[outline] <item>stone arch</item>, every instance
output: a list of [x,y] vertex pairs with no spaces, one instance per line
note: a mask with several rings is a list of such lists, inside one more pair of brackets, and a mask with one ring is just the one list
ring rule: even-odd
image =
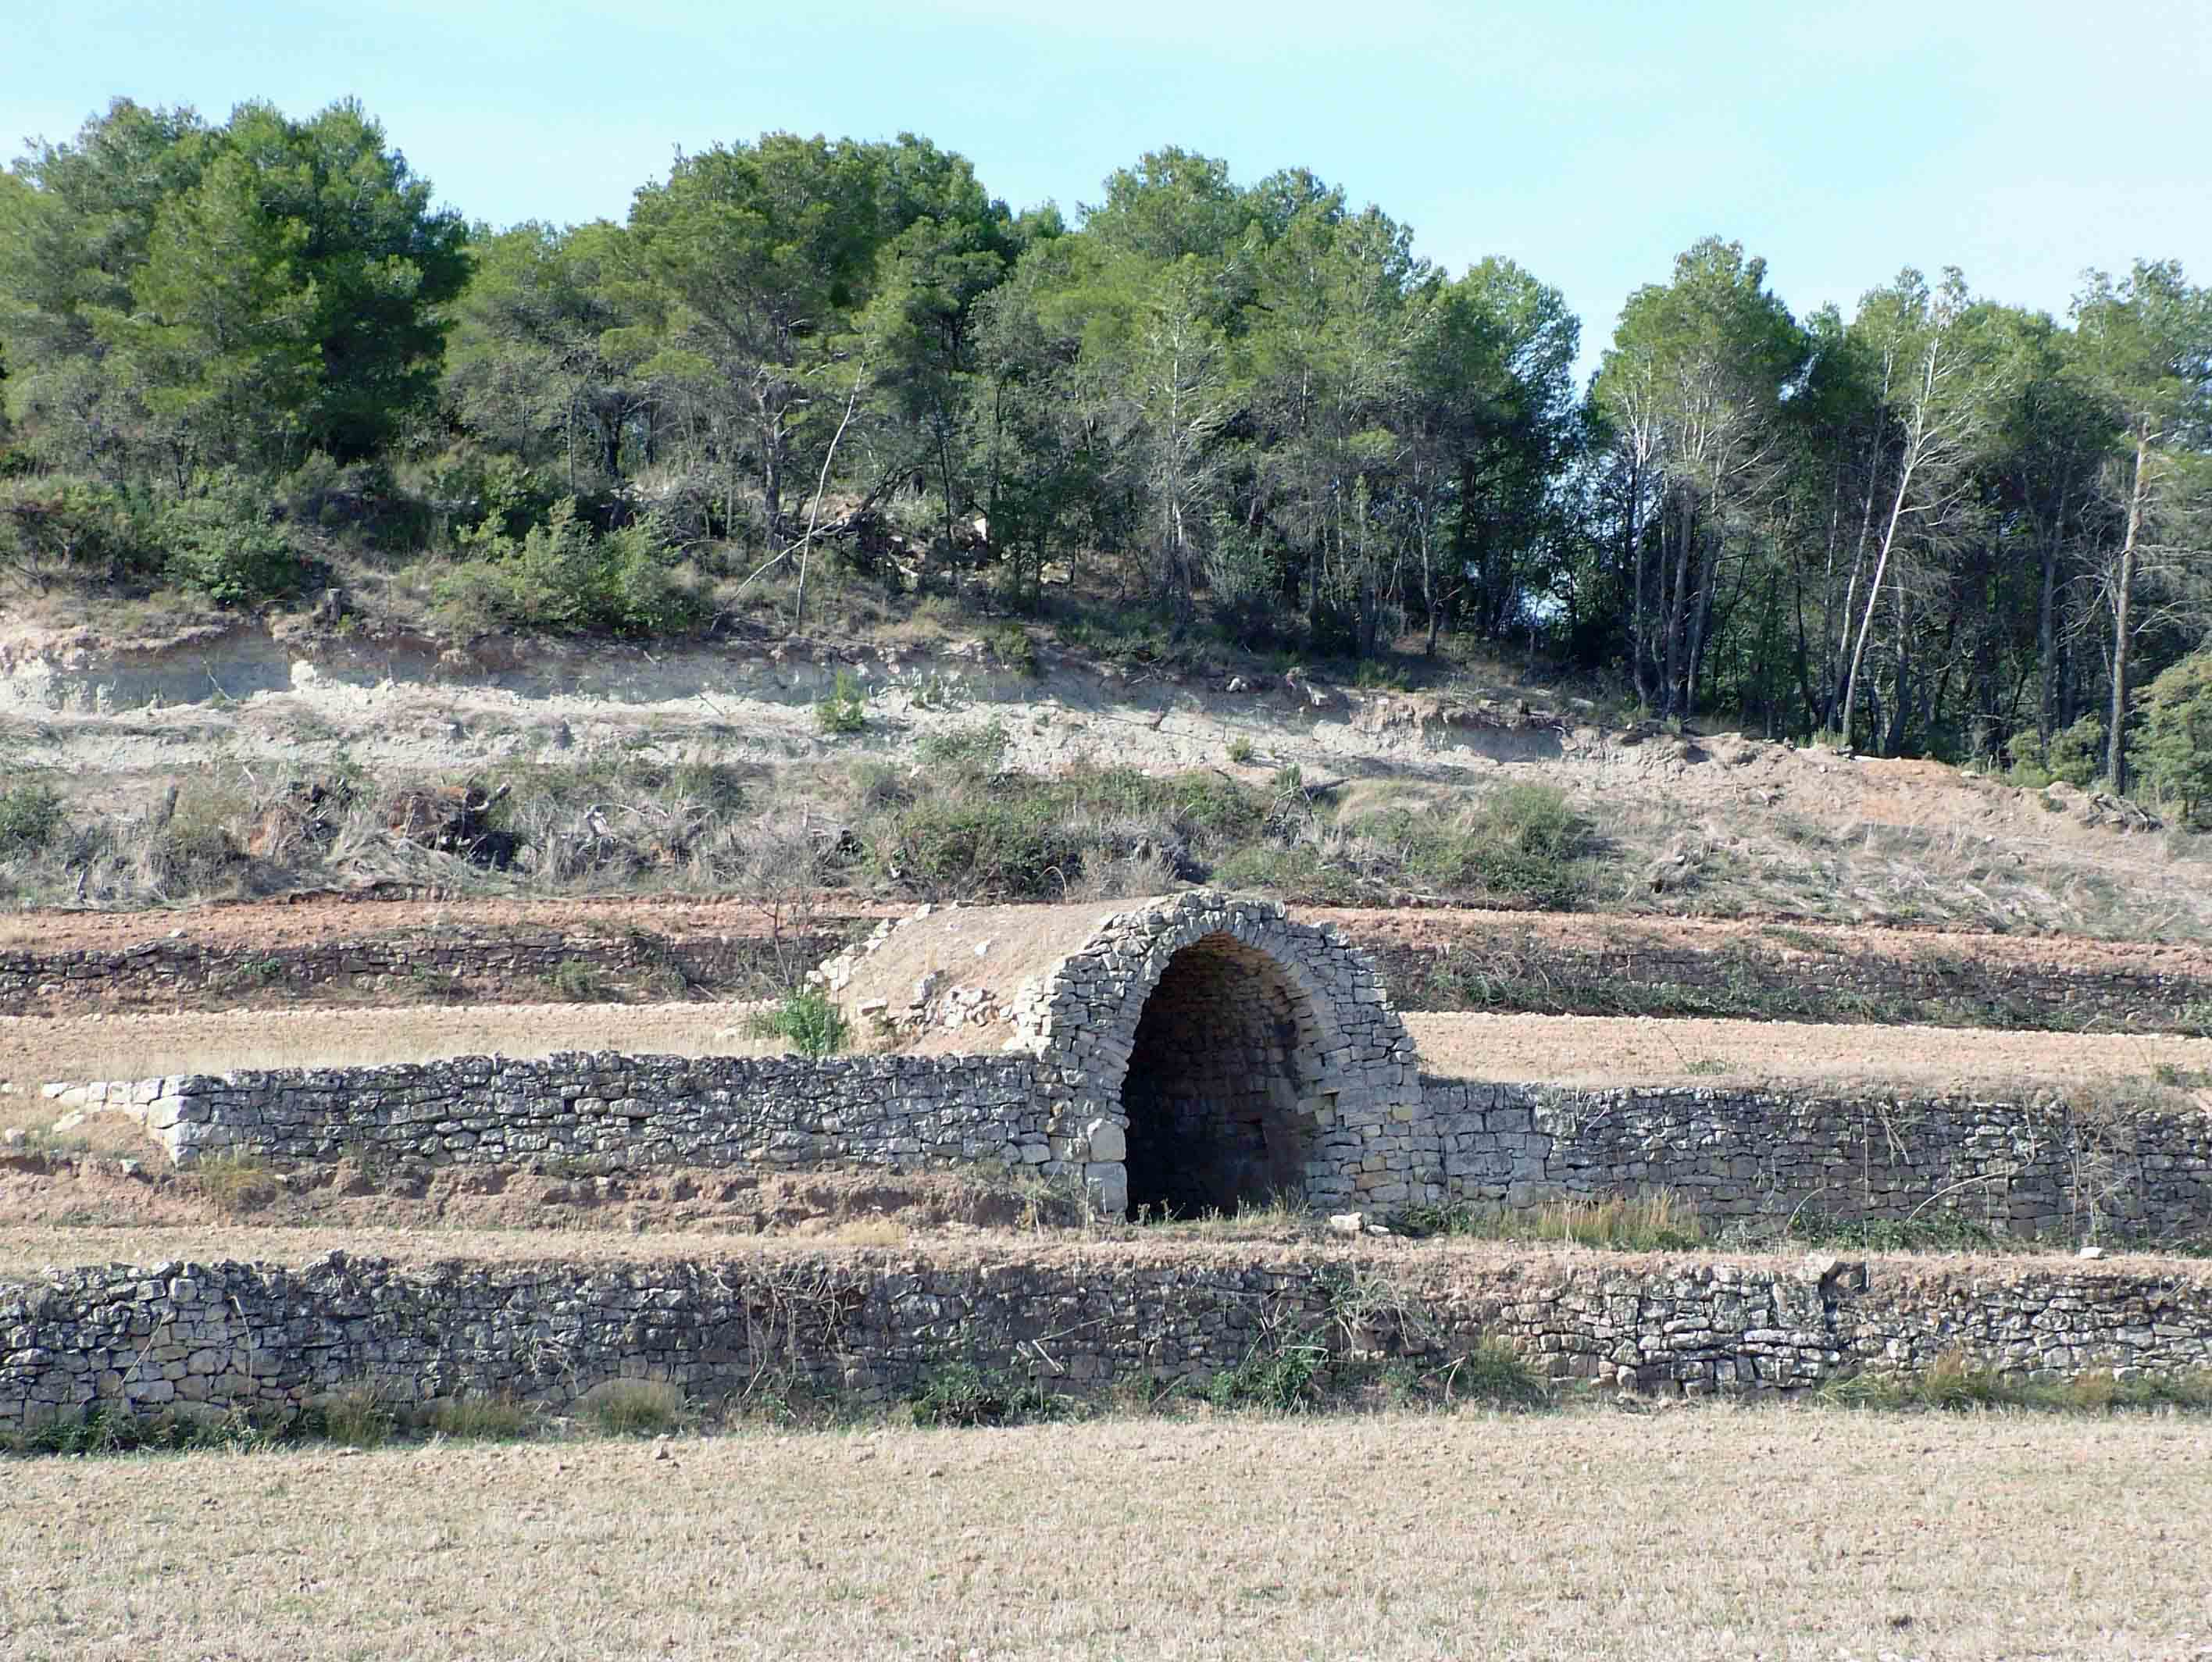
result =
[[1225,931],[1216,931],[1176,949],[1141,1003],[1119,1093],[1126,1128],[1128,1204],[1188,1216],[1305,1196],[1320,1138],[1322,1058],[1333,1045],[1332,1023],[1295,971]]
[[1233,1207],[1279,1194],[1312,1207],[1370,1206],[1382,1210],[1443,1196],[1443,1149],[1423,1103],[1416,1052],[1370,962],[1332,929],[1294,923],[1276,902],[1200,890],[1109,916],[1020,1001],[1015,1046],[1038,1057],[1040,1089],[1055,1108],[1054,1165],[1080,1168],[1102,1210],[1121,1213],[1137,1199],[1186,1210]]

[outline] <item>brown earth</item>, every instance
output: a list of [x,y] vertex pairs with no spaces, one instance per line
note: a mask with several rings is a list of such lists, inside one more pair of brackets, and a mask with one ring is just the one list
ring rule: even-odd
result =
[[[1579,1085],[1650,1083],[1777,1083],[1822,1089],[2080,1087],[2118,1081],[2194,1087],[2212,1078],[2212,1040],[2157,1035],[1979,1032],[1931,1028],[1644,1018],[1411,1013],[1404,1019],[1431,1075]],[[42,1084],[284,1066],[361,1065],[471,1054],[543,1055],[571,1049],[687,1054],[775,1053],[781,1043],[750,1035],[743,1005],[489,1005],[448,1010],[417,1006],[347,1010],[342,1022],[319,1011],[98,1015],[77,1017],[0,1017],[0,1125],[40,1126],[55,1113],[39,1094]]]
[[[442,928],[612,932],[635,926],[665,936],[767,937],[775,927],[757,905],[734,898],[684,895],[420,900],[313,893],[285,899],[205,903],[156,911],[37,909],[0,912],[0,946],[57,955],[75,951],[114,952],[179,934],[211,949],[270,950]],[[1289,912],[1303,922],[1336,923],[1356,938],[1411,947],[1449,948],[1472,932],[1505,928],[1544,942],[1583,945],[1626,931],[1654,946],[1711,947],[1734,940],[1773,943],[1778,923],[1834,952],[1899,953],[1956,950],[2018,963],[2107,969],[2169,967],[2177,974],[2212,976],[2212,948],[2187,942],[2118,942],[2082,937],[1997,934],[1902,925],[1838,925],[1814,920],[1696,919],[1645,913],[1547,913],[1465,907],[1343,907],[1292,906]],[[805,919],[810,928],[913,916],[917,907],[830,893]],[[1106,901],[1079,910],[1103,913],[1120,903]]]
[[750,1006],[688,1004],[648,1005],[550,1004],[444,1008],[422,1005],[352,1009],[340,1014],[314,1010],[164,1014],[122,1012],[61,1017],[0,1017],[0,1081],[16,1086],[15,1096],[33,1096],[44,1083],[71,1079],[150,1077],[179,1072],[316,1065],[360,1065],[465,1055],[544,1055],[564,1050],[619,1050],[635,1053],[760,1054],[781,1052],[781,1041],[755,1038],[745,1028]]
[[[635,925],[667,935],[764,937],[774,932],[775,924],[757,904],[730,899],[694,895],[424,900],[314,892],[278,900],[209,902],[156,911],[27,910],[0,913],[0,946],[58,955],[72,951],[112,952],[180,933],[209,948],[264,950],[439,928],[561,930],[580,933],[617,931]],[[824,897],[817,922],[908,916],[912,907],[882,905],[840,895]]]

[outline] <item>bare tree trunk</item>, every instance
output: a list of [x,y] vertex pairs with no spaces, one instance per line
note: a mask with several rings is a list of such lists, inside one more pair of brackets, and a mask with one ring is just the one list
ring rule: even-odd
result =
[[1624,559],[1631,572],[1633,585],[1630,657],[1632,684],[1640,707],[1649,707],[1650,700],[1646,672],[1645,560],[1639,516],[1643,481],[1642,457],[1632,454]]
[[1873,575],[1869,585],[1867,603],[1851,654],[1842,713],[1841,743],[1847,750],[1850,746],[1859,676],[1869,635],[1918,457],[1917,441],[1909,441]]
[[2058,546],[2063,533],[2066,509],[2066,491],[2062,488],[2056,521],[2050,526],[2044,540],[2039,617],[2039,652],[2041,674],[2039,700],[2039,742],[2047,749],[2051,733],[2057,685],[2056,598]]
[[2133,476],[2119,568],[2113,594],[2114,632],[2112,661],[2112,695],[2107,743],[2106,778],[2110,790],[2118,795],[2126,788],[2124,731],[2129,696],[2128,677],[2131,629],[2132,591],[2135,585],[2146,482],[2149,436],[2137,429]]
[[1686,642],[1690,568],[1696,528],[1696,510],[1692,491],[1681,488],[1674,574],[1670,591],[1662,596],[1666,643],[1662,713],[1669,715],[1679,714],[1683,678],[1681,660]]

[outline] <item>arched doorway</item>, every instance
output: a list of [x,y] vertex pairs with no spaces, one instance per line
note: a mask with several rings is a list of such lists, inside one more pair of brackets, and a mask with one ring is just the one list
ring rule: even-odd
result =
[[1313,1003],[1267,954],[1224,932],[1205,935],[1175,952],[1146,998],[1136,1025],[1121,1096],[1127,1119],[1128,1205],[1186,1216],[1284,1198],[1295,1204],[1304,1200],[1315,1148],[1322,1032]]

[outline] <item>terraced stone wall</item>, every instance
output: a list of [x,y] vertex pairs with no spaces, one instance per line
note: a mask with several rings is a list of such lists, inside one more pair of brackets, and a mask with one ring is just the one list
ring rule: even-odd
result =
[[2089,1370],[2174,1375],[2212,1366],[2212,1286],[2203,1276],[2154,1264],[2067,1265],[1680,1260],[1608,1265],[1584,1257],[1501,1258],[1446,1248],[1393,1253],[1189,1250],[1165,1261],[1154,1251],[1102,1247],[957,1258],[754,1256],[718,1262],[447,1264],[420,1271],[333,1253],[299,1269],[228,1263],[85,1269],[0,1288],[0,1433],[24,1430],[103,1404],[130,1414],[295,1410],[326,1392],[367,1386],[396,1404],[495,1393],[557,1408],[618,1377],[668,1380],[702,1404],[768,1389],[878,1405],[915,1395],[936,1371],[955,1363],[1077,1398],[1133,1383],[1195,1385],[1285,1345],[1321,1346],[1331,1371],[1399,1362],[1444,1384],[1453,1361],[1487,1337],[1505,1340],[1547,1375],[1669,1394],[1802,1392],[1847,1374],[1919,1372],[1946,1356],[2008,1373],[2062,1380]]
[[1957,1219],[2013,1236],[2200,1241],[2212,1239],[2212,1117],[2191,1107],[2077,1108],[2060,1100],[2036,1106],[1954,1096],[1930,1098],[1824,1097],[1771,1091],[1682,1087],[1575,1089],[1426,1079],[1425,1100],[1443,1144],[1446,1186],[1455,1202],[1522,1210],[1560,1197],[1672,1190],[1713,1234],[1752,1219],[1925,1222]]
[[[1214,1202],[1198,1185],[1235,1181],[1254,1189],[1316,1152],[1295,1138],[1301,1121],[1283,1079],[1217,1077],[1171,1048],[1166,1080],[1190,1118],[1185,1140],[1142,1145],[1164,1107],[1137,1103],[1134,1131],[1114,1118],[1073,1119],[1038,1086],[1040,1063],[1030,1057],[678,1058],[576,1054],[523,1061],[480,1058],[384,1067],[241,1073],[95,1084],[61,1092],[56,1106],[123,1111],[143,1122],[181,1167],[219,1153],[288,1165],[346,1158],[611,1171],[682,1166],[920,1170],[994,1161],[1109,1194],[1175,1182],[1193,1192],[1183,1216]],[[2212,1117],[2192,1108],[2118,1109],[1943,1098],[1815,1097],[1734,1087],[1562,1089],[1425,1078],[1418,1110],[1346,1145],[1337,1186],[1307,1200],[1390,1218],[1416,1206],[1537,1209],[1564,1197],[1672,1190],[1716,1236],[1737,1225],[1808,1218],[1967,1222],[2002,1234],[2084,1240],[2198,1242],[2212,1236]],[[1148,1174],[1142,1162],[1180,1156],[1206,1168]]]
[[405,1004],[462,998],[533,1003],[573,995],[579,974],[614,991],[679,998],[688,988],[743,992],[766,985],[771,972],[814,961],[839,944],[836,936],[823,934],[772,942],[748,935],[450,931],[411,930],[368,937],[254,948],[204,944],[185,937],[150,940],[123,949],[45,952],[31,948],[0,949],[0,1004],[12,1010],[66,1010],[90,1004],[130,1008],[160,1005],[189,998],[229,1005],[289,1004],[313,996]]
[[864,1056],[829,1058],[638,1056],[577,1052],[526,1060],[480,1057],[362,1068],[255,1071],[84,1086],[56,1100],[126,1113],[143,1122],[181,1168],[223,1154],[289,1165],[337,1160],[497,1165],[612,1171],[676,1166],[805,1169],[869,1167],[915,1170],[994,1161],[1036,1167],[1054,1157],[1030,1061],[1024,1058]]

